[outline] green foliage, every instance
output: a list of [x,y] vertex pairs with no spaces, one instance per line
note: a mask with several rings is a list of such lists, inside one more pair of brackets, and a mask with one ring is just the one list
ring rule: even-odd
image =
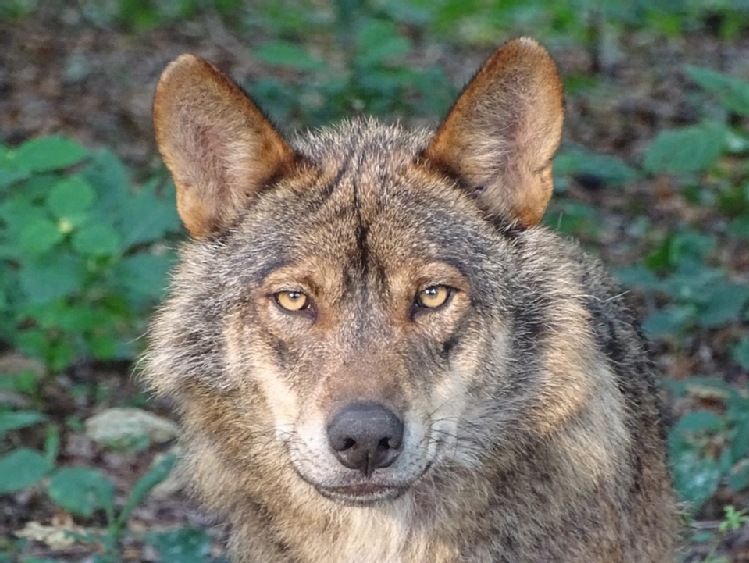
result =
[[644,164],[646,170],[652,173],[665,172],[674,174],[699,172],[707,169],[714,165],[725,150],[726,145],[727,129],[723,123],[709,121],[694,126],[686,127],[672,131],[664,131],[660,133],[649,147],[645,157]]
[[12,411],[4,412],[0,411],[0,435],[10,430],[14,430],[23,428],[37,424],[45,420],[45,416],[40,413],[35,411],[22,411]]
[[[717,212],[732,216],[728,236],[743,237],[742,225],[749,223],[749,167],[722,166],[722,159],[749,156],[749,137],[743,129],[735,125],[731,117],[737,115],[749,115],[749,82],[708,69],[687,67],[687,75],[718,102],[714,117],[696,125],[660,133],[648,148],[644,160],[644,169],[651,174],[665,173],[691,178],[690,182],[705,184],[686,194],[694,200],[712,202]],[[665,298],[668,303],[644,319],[643,328],[652,337],[670,337],[679,339],[692,330],[707,330],[742,324],[749,309],[749,284],[745,279],[737,278],[712,264],[717,244],[717,235],[686,226],[668,234],[647,256],[645,264],[656,276],[626,275],[634,285]],[[734,360],[743,367],[749,366],[748,337],[744,335],[730,347]]]
[[[59,445],[59,432],[55,424],[48,424],[43,452],[24,447],[16,448],[0,457],[0,494],[16,492],[41,483],[46,479],[46,492],[50,500],[61,509],[81,518],[91,518],[98,511],[103,511],[107,524],[104,533],[90,531],[79,535],[77,539],[82,542],[100,544],[104,552],[96,561],[106,562],[119,560],[119,546],[133,510],[144,501],[153,489],[168,476],[176,461],[174,456],[167,456],[153,463],[149,470],[135,483],[121,506],[117,507],[114,483],[100,471],[86,467],[56,467],[57,450]],[[39,412],[18,410],[14,411],[0,411],[0,439],[5,432],[41,424],[47,419]],[[185,544],[191,544],[187,540],[180,542],[178,537],[169,543],[166,538],[161,540],[172,549]],[[185,553],[194,553],[196,549]]]
[[693,541],[700,543],[710,543],[712,546],[702,562],[705,563],[730,563],[731,559],[727,556],[721,555],[715,555],[721,543],[729,533],[734,533],[739,531],[743,525],[749,523],[749,518],[746,514],[746,510],[736,510],[733,505],[728,505],[723,508],[724,512],[724,516],[718,526],[717,533],[708,531],[697,532],[693,537]]
[[685,68],[687,76],[704,90],[717,98],[723,108],[730,112],[742,115],[749,115],[749,82],[740,79],[708,68],[697,67],[689,65]]
[[0,21],[7,20],[15,20],[27,15],[32,12],[36,7],[38,0],[5,0],[0,3]]
[[51,467],[50,461],[37,451],[27,448],[17,448],[4,456],[0,457],[0,494],[19,491],[37,483],[47,474]]
[[747,510],[736,510],[734,506],[729,505],[724,507],[724,518],[719,527],[719,531],[722,533],[738,531],[742,526],[749,523],[749,515],[747,515]]
[[96,509],[104,509],[110,516],[113,511],[114,488],[111,482],[100,472],[90,468],[82,467],[66,467],[58,470],[51,476],[47,489],[50,498],[59,506],[75,515],[89,518]]
[[90,21],[100,26],[108,26],[119,25],[126,29],[138,32],[144,32],[156,27],[186,20],[206,11],[215,11],[220,14],[227,14],[237,10],[242,4],[241,0],[112,0],[104,3],[99,0],[84,0],[81,7],[84,14]]
[[636,181],[640,175],[636,170],[617,157],[599,154],[577,147],[563,149],[554,161],[555,189],[558,192],[566,190],[568,177],[580,177],[589,178],[604,186],[619,187]]
[[724,484],[733,492],[744,491],[749,484],[749,398],[721,381],[704,378],[693,378],[685,382],[671,383],[670,386],[677,396],[687,395],[696,389],[702,392],[709,391],[711,396],[721,401],[724,414],[711,410],[694,410],[683,416],[671,430],[669,436],[669,450],[676,489],[682,499],[688,503],[691,510],[696,511],[714,495],[720,485]]
[[211,544],[210,539],[205,531],[191,528],[181,528],[181,529],[147,533],[144,540],[156,549],[162,560],[177,563],[203,563],[209,560],[208,556]]
[[[275,78],[260,79],[247,86],[250,93],[276,122],[293,125],[315,126],[358,113],[382,116],[407,115],[411,117],[433,117],[447,110],[455,93],[440,67],[435,66],[419,67],[418,63],[404,61],[414,56],[413,43],[405,30],[378,10],[363,3],[340,1],[335,4],[334,17],[325,27],[337,41],[326,49],[326,60],[340,60],[343,65],[333,65],[326,62],[299,39],[275,39],[261,45],[252,52],[255,56],[271,68],[298,73],[294,80],[282,82]],[[289,25],[288,16],[284,13],[269,17],[282,28]]]
[[0,339],[32,356],[43,358],[53,371],[63,369],[78,357],[87,356],[101,359],[132,358],[135,353],[131,341],[143,328],[145,312],[159,299],[172,257],[167,251],[152,252],[152,246],[177,229],[178,223],[173,204],[159,194],[159,182],[152,181],[134,193],[122,164],[112,153],[105,151],[90,152],[72,140],[60,137],[46,137],[28,141],[16,149],[0,146],[0,266],[6,274],[0,281]]
[[[749,156],[749,138],[740,117],[749,115],[749,82],[708,69],[688,67],[685,72],[717,105],[706,105],[706,118],[694,125],[660,133],[646,150],[642,167],[645,174],[670,174],[685,186],[684,198],[695,204],[711,206],[715,223],[729,225],[723,230],[701,224],[684,224],[662,235],[640,265],[620,270],[620,277],[626,285],[637,288],[659,305],[644,319],[643,329],[650,338],[667,340],[678,346],[691,334],[723,330],[734,339],[727,347],[727,354],[743,369],[749,369],[749,336],[745,329],[749,311],[749,284],[744,274],[726,271],[717,259],[721,245],[736,243],[749,232],[743,228],[749,224],[749,167],[732,164]],[[746,491],[749,487],[749,402],[745,389],[737,389],[720,381],[693,377],[683,382],[672,382],[670,386],[677,396],[706,395],[721,403],[709,409],[688,410],[669,431],[668,444],[674,484],[680,498],[686,502],[692,514],[697,515],[723,488],[735,494]],[[715,554],[724,534],[747,521],[743,513],[730,508],[719,530],[720,536],[695,537],[693,541],[713,543],[706,560],[715,563],[729,560]]]

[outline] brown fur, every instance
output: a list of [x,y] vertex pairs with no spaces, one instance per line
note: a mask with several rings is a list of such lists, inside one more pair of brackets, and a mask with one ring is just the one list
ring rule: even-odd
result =
[[[551,161],[561,134],[562,96],[557,70],[545,50],[530,38],[508,42],[481,69],[435,134],[408,131],[371,120],[349,121],[286,143],[240,90],[204,61],[185,55],[168,66],[157,89],[154,113],[159,147],[177,185],[179,213],[193,238],[183,247],[167,301],[153,323],[144,379],[158,394],[171,396],[182,419],[189,472],[199,496],[232,523],[231,550],[235,562],[502,562],[537,561],[662,563],[673,559],[675,518],[653,372],[635,321],[611,278],[575,245],[538,225],[551,195]],[[398,415],[406,431],[396,461],[367,473],[339,464],[326,437],[333,414],[357,402],[375,403]],[[451,297],[441,308],[426,309],[415,304],[420,291],[433,286],[450,287]],[[312,305],[296,314],[280,308],[274,296],[289,291],[303,293]]]

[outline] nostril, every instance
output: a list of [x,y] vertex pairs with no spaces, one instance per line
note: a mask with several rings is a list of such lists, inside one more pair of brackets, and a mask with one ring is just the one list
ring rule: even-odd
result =
[[356,441],[351,438],[347,438],[343,440],[342,446],[339,451],[344,451],[352,448],[356,445]]
[[379,441],[378,445],[378,449],[381,450],[397,449],[398,446],[394,446],[393,444],[393,440],[390,438],[384,438]]

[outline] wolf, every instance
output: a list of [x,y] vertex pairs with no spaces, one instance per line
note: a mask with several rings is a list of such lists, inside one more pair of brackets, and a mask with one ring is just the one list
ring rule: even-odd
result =
[[229,551],[234,562],[338,563],[493,562],[664,562],[674,560],[676,509],[668,470],[654,368],[622,291],[595,258],[540,224],[553,190],[552,162],[563,128],[563,93],[558,71],[546,49],[530,38],[507,41],[479,68],[436,131],[411,131],[370,118],[353,119],[287,140],[235,83],[199,57],[183,54],[166,68],[155,91],[154,120],[158,148],[175,181],[178,213],[191,238],[182,247],[167,298],[152,324],[143,378],[154,393],[171,398],[183,427],[186,470],[199,497],[230,523]]

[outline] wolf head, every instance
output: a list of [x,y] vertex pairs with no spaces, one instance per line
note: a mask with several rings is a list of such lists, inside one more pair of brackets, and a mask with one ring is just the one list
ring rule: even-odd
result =
[[[572,332],[584,312],[566,304],[550,319],[542,311],[560,290],[554,247],[536,240],[536,229],[552,193],[552,159],[560,139],[563,117],[561,84],[554,64],[540,44],[526,38],[509,42],[492,55],[462,93],[436,133],[410,132],[370,120],[356,120],[286,141],[238,87],[205,61],[186,54],[169,65],[157,87],[154,115],[158,146],[176,182],[178,212],[192,239],[184,247],[167,302],[154,323],[146,373],[152,388],[175,397],[198,453],[234,469],[231,490],[279,487],[359,506],[387,502],[457,468],[473,469],[524,442],[522,429],[535,415],[534,432],[570,407],[568,399],[555,400],[554,389],[575,376],[564,372],[553,382],[538,363],[554,361],[555,348],[538,353],[544,331]],[[542,396],[549,404],[538,414]]]

